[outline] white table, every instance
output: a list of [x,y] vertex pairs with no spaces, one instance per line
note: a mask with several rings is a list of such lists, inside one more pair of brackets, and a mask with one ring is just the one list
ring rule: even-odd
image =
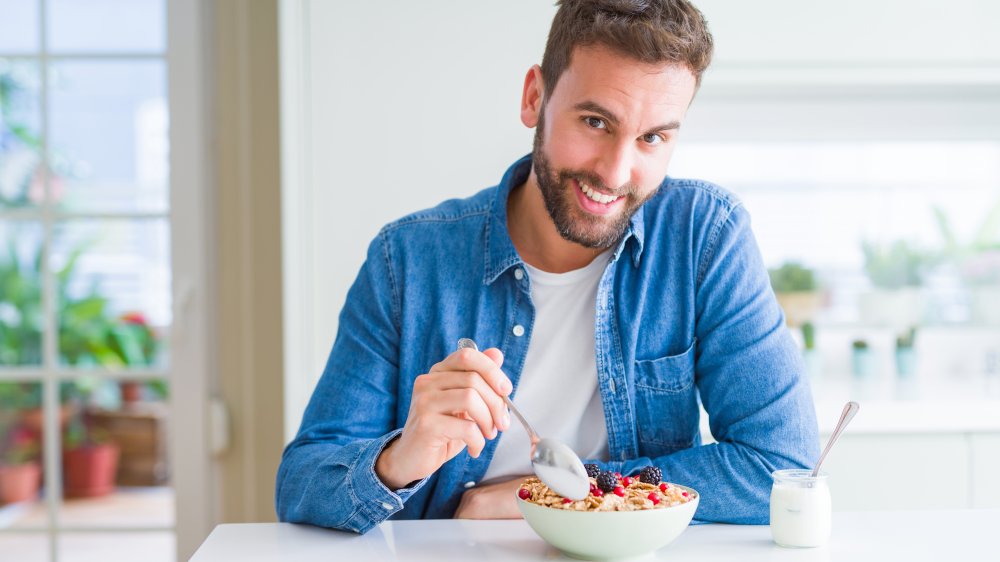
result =
[[[849,560],[853,561],[942,560],[953,562],[968,560],[1000,560],[1000,510],[979,510],[905,511],[889,512],[835,512],[833,523],[833,535],[829,546],[813,549],[785,549],[772,544],[768,526],[698,525],[690,527],[676,541],[645,559],[679,561],[811,561]],[[220,561],[263,562],[305,560],[388,561],[523,561],[564,559],[559,552],[542,541],[523,520],[506,521],[428,520],[424,521],[388,521],[363,536],[308,526],[274,523],[218,525],[194,555],[191,562],[213,562]]]

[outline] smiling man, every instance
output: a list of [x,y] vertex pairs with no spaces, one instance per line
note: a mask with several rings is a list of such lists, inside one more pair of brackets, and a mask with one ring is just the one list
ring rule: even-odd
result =
[[[541,65],[529,69],[524,84],[520,119],[536,131],[532,154],[512,164],[496,187],[407,216],[384,227],[372,243],[342,312],[336,341],[295,440],[286,448],[278,474],[276,504],[280,520],[365,532],[387,518],[518,518],[515,491],[530,470],[528,435],[512,423],[500,395],[509,395],[540,433],[567,443],[586,461],[627,475],[653,464],[664,478],[701,491],[697,520],[766,524],[771,470],[811,466],[818,453],[815,413],[796,347],[787,333],[744,210],[735,197],[709,182],[668,178],[667,169],[681,126],[712,52],[712,41],[701,13],[687,2],[674,0],[564,0],[553,22]],[[705,406],[715,444],[701,444],[698,404]],[[486,351],[453,350],[461,337],[474,338]]]

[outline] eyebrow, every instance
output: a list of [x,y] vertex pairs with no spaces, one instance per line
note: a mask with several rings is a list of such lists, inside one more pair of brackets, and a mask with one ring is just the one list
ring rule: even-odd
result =
[[[616,115],[608,109],[593,101],[587,100],[574,105],[574,109],[581,111],[592,112],[598,114],[604,118],[614,126],[617,127],[620,125],[620,121]],[[676,130],[680,128],[680,121],[671,121],[671,122],[654,127],[642,133],[647,134],[668,130]]]

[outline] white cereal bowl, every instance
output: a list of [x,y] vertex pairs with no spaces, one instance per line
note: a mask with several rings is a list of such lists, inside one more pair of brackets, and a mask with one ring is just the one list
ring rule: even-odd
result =
[[605,560],[637,557],[664,547],[678,537],[689,525],[699,504],[700,496],[694,489],[671,484],[688,492],[692,498],[689,502],[668,508],[623,512],[583,512],[544,507],[518,498],[518,506],[526,521],[541,538],[570,557],[587,560]]

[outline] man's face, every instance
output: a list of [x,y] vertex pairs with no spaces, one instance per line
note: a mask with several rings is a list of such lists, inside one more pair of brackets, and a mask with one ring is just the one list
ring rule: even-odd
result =
[[588,247],[604,249],[616,243],[627,230],[630,218],[643,203],[653,196],[664,177],[676,142],[677,131],[695,92],[695,77],[686,67],[674,64],[647,64],[638,62],[599,46],[575,48],[569,67],[563,73],[550,97],[539,110],[533,150],[534,172],[549,214],[563,239]]

